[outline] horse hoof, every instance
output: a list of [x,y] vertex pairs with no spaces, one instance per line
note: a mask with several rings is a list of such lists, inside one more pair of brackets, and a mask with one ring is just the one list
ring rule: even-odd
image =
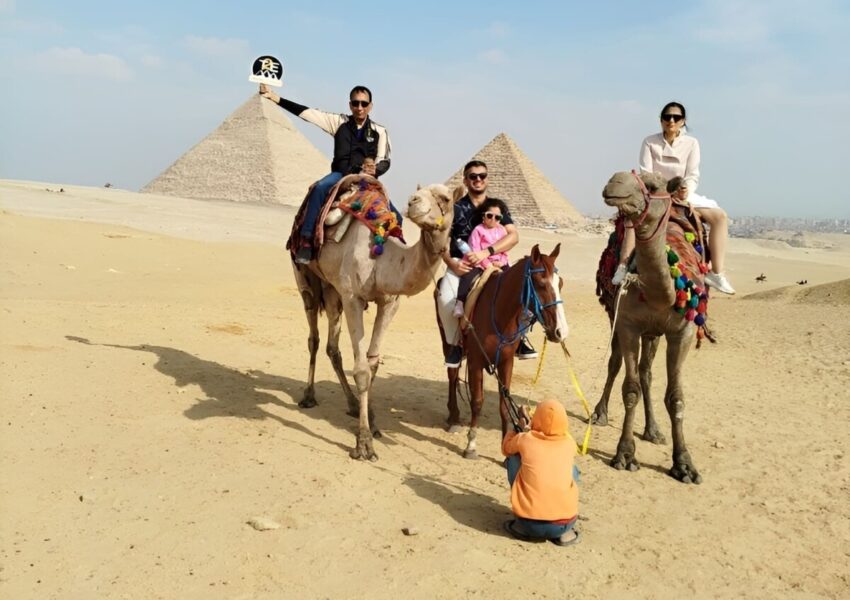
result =
[[477,451],[473,449],[474,450],[467,450],[469,449],[463,451],[463,458],[471,460],[475,460],[479,458]]
[[461,432],[463,427],[459,424],[449,424],[447,427],[446,431],[451,434],[455,434]]
[[318,403],[314,397],[310,396],[311,397],[306,397],[301,400],[297,405],[301,408],[311,408],[316,407]]
[[381,431],[377,429],[376,429],[372,431],[372,435],[374,439],[379,439],[383,437],[383,435]]
[[598,413],[594,412],[591,417],[591,424],[601,426],[608,426],[608,418],[607,413]]

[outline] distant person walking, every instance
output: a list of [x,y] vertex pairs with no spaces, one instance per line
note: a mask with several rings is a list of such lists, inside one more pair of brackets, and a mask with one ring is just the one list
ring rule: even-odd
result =
[[[684,106],[677,102],[668,102],[660,113],[662,132],[645,138],[641,146],[639,164],[641,172],[658,173],[668,179],[681,176],[683,183],[676,193],[679,200],[688,201],[691,206],[710,227],[708,244],[711,258],[711,271],[706,273],[705,280],[710,287],[727,294],[735,294],[734,289],[724,274],[725,255],[728,236],[728,218],[726,212],[720,208],[717,202],[696,193],[700,177],[700,149],[698,139],[686,133],[686,111]],[[615,285],[621,284],[627,272],[627,263],[635,245],[634,229],[626,229],[620,256],[621,261],[612,280]]]

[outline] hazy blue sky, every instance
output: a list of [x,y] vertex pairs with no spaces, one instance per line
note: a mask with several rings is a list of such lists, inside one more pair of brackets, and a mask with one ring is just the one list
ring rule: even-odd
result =
[[[106,183],[137,190],[207,134],[257,89],[246,80],[253,58],[266,52],[281,58],[286,70],[282,94],[307,105],[331,111],[347,112],[347,91],[355,84],[367,84],[375,93],[374,119],[388,127],[393,141],[393,166],[385,178],[392,198],[405,199],[419,183],[443,181],[500,131],[509,134],[569,200],[585,213],[606,213],[599,194],[611,173],[636,167],[640,140],[659,129],[657,114],[664,103],[675,98],[688,108],[690,129],[702,145],[702,193],[716,199],[733,215],[850,216],[850,192],[835,179],[850,168],[850,3],[839,0],[704,0],[693,2],[620,1],[506,2],[273,2],[246,0],[215,7],[210,2],[149,0],[145,2],[0,0],[0,177],[95,185]],[[302,131],[326,154],[331,153],[331,137],[297,120]]]

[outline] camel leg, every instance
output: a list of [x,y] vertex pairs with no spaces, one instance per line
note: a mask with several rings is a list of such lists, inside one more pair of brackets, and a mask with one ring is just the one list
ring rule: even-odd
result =
[[689,326],[684,332],[677,335],[667,337],[667,374],[668,382],[665,397],[665,403],[671,420],[673,441],[673,465],[669,472],[672,477],[684,483],[701,483],[702,479],[694,465],[686,447],[683,428],[684,412],[684,397],[682,387],[682,367],[693,341],[693,327]]
[[369,412],[368,395],[371,384],[371,373],[368,361],[363,319],[364,306],[362,301],[354,297],[343,298],[343,310],[347,323],[354,354],[354,365],[353,370],[357,396],[359,401],[359,421],[355,447],[350,453],[351,458],[375,461],[378,458],[373,449],[373,442],[369,419]]
[[477,432],[478,420],[483,404],[483,367],[468,365],[468,375],[470,394],[470,403],[471,415],[467,446],[463,453],[464,458],[471,459],[478,459],[477,446]]
[[601,397],[594,410],[591,416],[591,423],[597,425],[604,426],[608,424],[608,405],[613,386],[622,364],[622,353],[615,333],[612,340],[611,347],[611,354],[609,358],[607,378],[603,390]]
[[324,293],[325,303],[325,309],[328,319],[328,339],[326,350],[328,356],[339,381],[348,404],[348,414],[357,418],[359,411],[358,400],[351,388],[343,368],[342,355],[339,348],[339,340],[341,329],[342,303],[339,294],[330,286],[326,286]]
[[638,357],[640,346],[640,337],[626,330],[620,330],[618,334],[625,367],[625,377],[622,388],[625,413],[622,431],[615,455],[611,462],[612,467],[621,470],[637,471],[640,466],[635,457],[635,443],[633,435],[633,427],[636,407],[640,399],[641,391],[638,370]]
[[[370,379],[369,390],[371,393],[371,387],[374,382],[380,363],[380,349],[384,335],[385,335],[393,318],[399,307],[400,303],[397,296],[393,296],[386,301],[377,304],[377,311],[367,356],[370,369]],[[374,409],[370,403],[368,417],[373,437],[378,438],[382,437],[381,433],[377,428],[375,424]]]
[[307,385],[303,393],[302,399],[299,403],[299,407],[304,408],[310,408],[317,405],[314,386],[317,351],[320,343],[320,339],[318,327],[319,299],[311,293],[302,290],[302,298],[310,332],[308,339],[308,348],[310,356]]
[[660,340],[658,336],[642,336],[641,341],[641,354],[639,366],[639,373],[645,416],[645,429],[641,439],[656,444],[665,444],[666,440],[657,423],[654,414],[651,397],[652,367]]

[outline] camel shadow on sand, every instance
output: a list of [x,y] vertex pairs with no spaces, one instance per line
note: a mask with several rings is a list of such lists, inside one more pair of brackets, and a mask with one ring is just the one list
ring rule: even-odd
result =
[[[279,408],[325,422],[340,430],[355,434],[358,421],[346,414],[347,404],[337,381],[319,381],[315,387],[319,405],[310,409],[302,409],[297,405],[305,385],[304,381],[256,370],[241,371],[175,348],[146,344],[128,345],[92,342],[84,338],[68,335],[65,339],[86,345],[148,353],[158,357],[152,367],[173,380],[176,388],[197,385],[205,396],[182,413],[191,420],[202,420],[214,417],[231,417],[255,420],[269,419],[347,452],[351,448],[325,437],[301,423],[279,416]],[[402,442],[393,438],[404,436],[416,441],[429,443],[460,453],[465,435],[458,437],[457,445],[423,433],[418,429],[431,427],[442,429],[446,416],[444,400],[437,404],[432,398],[445,398],[446,386],[444,382],[390,374],[382,377],[379,372],[372,393],[377,425],[386,434],[378,441],[383,444],[394,445]],[[494,408],[484,421],[486,425],[495,429],[499,428],[498,411]],[[410,390],[404,394],[388,398],[389,390]],[[274,391],[289,396],[290,402],[280,398]],[[276,407],[274,413],[265,406]],[[396,412],[390,413],[390,403]],[[489,404],[495,407],[497,399]]]

